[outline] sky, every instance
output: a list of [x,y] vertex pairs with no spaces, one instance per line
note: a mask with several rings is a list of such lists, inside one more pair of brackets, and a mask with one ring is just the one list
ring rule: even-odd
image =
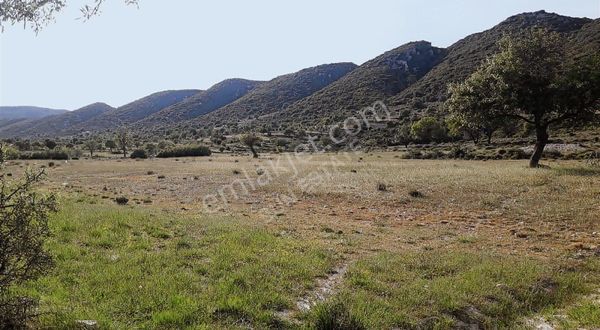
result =
[[600,0],[426,0],[422,1],[386,0],[301,0],[294,1],[268,0],[221,0],[217,1],[181,0],[139,0],[139,8],[125,5],[122,0],[107,0],[100,15],[86,22],[80,20],[79,8],[93,0],[68,0],[68,7],[57,16],[56,21],[37,34],[20,26],[8,26],[0,36],[0,105],[30,105],[73,110],[94,102],[104,102],[117,107],[157,91],[177,89],[208,89],[211,85],[228,78],[266,80],[305,68],[327,63],[344,62],[362,63],[386,51],[415,40],[429,40],[434,46],[446,47],[466,36],[492,27],[511,15],[531,11],[544,10],[570,16],[596,18],[600,17]]

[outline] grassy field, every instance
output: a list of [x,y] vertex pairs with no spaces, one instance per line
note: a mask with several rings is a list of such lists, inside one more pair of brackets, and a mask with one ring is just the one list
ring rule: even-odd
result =
[[[529,169],[523,161],[469,161],[403,160],[400,153],[380,153],[307,155],[291,159],[286,155],[263,155],[258,161],[245,157],[219,155],[203,158],[132,160],[84,160],[55,163],[51,168],[47,162],[12,163],[6,168],[15,175],[27,167],[48,166],[49,179],[41,189],[58,193],[62,206],[51,222],[54,235],[48,246],[57,262],[53,272],[33,283],[14,290],[40,299],[42,328],[77,328],[77,320],[96,320],[101,329],[150,328],[334,328],[345,324],[349,328],[449,328],[474,324],[482,328],[535,328],[541,321],[563,329],[600,328],[600,265],[598,261],[600,234],[600,170],[576,161],[552,161],[549,169]],[[127,196],[129,205],[117,205],[113,198]],[[209,194],[225,198],[212,199],[208,208],[205,202]]]

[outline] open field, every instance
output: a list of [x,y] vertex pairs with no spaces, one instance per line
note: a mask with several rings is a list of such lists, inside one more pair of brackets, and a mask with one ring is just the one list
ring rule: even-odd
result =
[[[600,328],[600,261],[600,170],[576,161],[551,161],[549,169],[528,169],[525,161],[402,160],[400,153],[302,155],[263,155],[260,159],[223,155],[196,158],[133,160],[129,159],[58,161],[51,167],[46,161],[10,162],[5,170],[16,175],[26,167],[47,166],[48,179],[41,189],[58,193],[62,210],[51,218],[54,236],[49,244],[57,265],[52,273],[29,286],[14,289],[41,298],[42,326],[53,328],[77,327],[76,320],[97,320],[101,328],[117,329],[130,328],[331,328],[332,324],[344,324],[351,328],[450,328],[474,324],[482,328],[532,328],[542,319],[560,328]],[[129,205],[117,205],[113,198],[127,196]]]

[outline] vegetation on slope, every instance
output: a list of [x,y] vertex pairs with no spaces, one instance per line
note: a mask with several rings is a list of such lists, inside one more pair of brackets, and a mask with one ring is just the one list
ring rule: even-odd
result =
[[341,120],[364,107],[371,106],[374,101],[383,100],[398,93],[417,81],[433,67],[438,63],[445,53],[443,49],[432,47],[429,42],[422,41],[407,44],[385,53],[367,62],[339,80],[320,91],[291,105],[287,110],[274,117],[273,122],[306,123],[309,127],[321,123],[330,123]]
[[191,121],[193,125],[218,125],[253,119],[268,114],[285,111],[288,106],[294,102],[310,95],[336,81],[356,68],[354,63],[337,63],[318,66],[301,70],[295,73],[284,75],[262,84],[240,99],[209,114]]
[[0,130],[0,135],[6,137],[15,137],[26,136],[30,137],[59,136],[64,135],[65,131],[69,131],[74,127],[106,112],[114,110],[114,108],[104,103],[94,103],[79,109],[62,114],[43,118],[30,122],[25,127],[19,126],[10,126]]
[[263,82],[241,79],[228,79],[217,84],[205,91],[203,91],[181,102],[165,108],[158,112],[136,123],[135,127],[141,129],[155,128],[164,125],[186,121],[208,113],[224,106],[242,97],[262,83]]
[[69,130],[70,132],[83,131],[100,131],[109,129],[113,130],[121,126],[130,124],[143,119],[169,106],[185,100],[200,92],[199,90],[174,90],[170,91],[165,91],[154,93],[96,117],[73,127]]

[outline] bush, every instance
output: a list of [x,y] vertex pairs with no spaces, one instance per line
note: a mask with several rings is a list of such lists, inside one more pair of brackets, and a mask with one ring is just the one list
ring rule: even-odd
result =
[[157,157],[160,158],[185,157],[211,156],[211,150],[206,146],[184,146],[182,147],[177,147],[169,149],[158,153]]
[[2,146],[2,153],[3,151],[4,160],[13,160],[18,159],[20,155],[18,150],[15,148],[11,146]]
[[137,149],[133,151],[130,156],[133,159],[144,159],[148,158],[148,155],[146,151],[142,149]]
[[60,150],[49,150],[47,151],[43,151],[28,153],[21,153],[19,158],[26,160],[26,159],[33,160],[69,160],[69,155],[66,151]]
[[45,241],[50,235],[50,230],[48,224],[48,216],[50,212],[56,211],[56,204],[54,195],[43,196],[33,190],[33,185],[39,182],[44,175],[44,172],[32,173],[26,171],[25,178],[22,182],[9,182],[2,178],[3,188],[0,192],[0,309],[0,329],[25,328],[28,320],[36,310],[36,301],[27,298],[11,296],[7,289],[15,284],[20,284],[29,280],[33,280],[46,273],[52,267],[52,259],[45,247]]
[[129,201],[129,199],[123,196],[122,196],[115,198],[115,202],[120,205],[126,205]]

